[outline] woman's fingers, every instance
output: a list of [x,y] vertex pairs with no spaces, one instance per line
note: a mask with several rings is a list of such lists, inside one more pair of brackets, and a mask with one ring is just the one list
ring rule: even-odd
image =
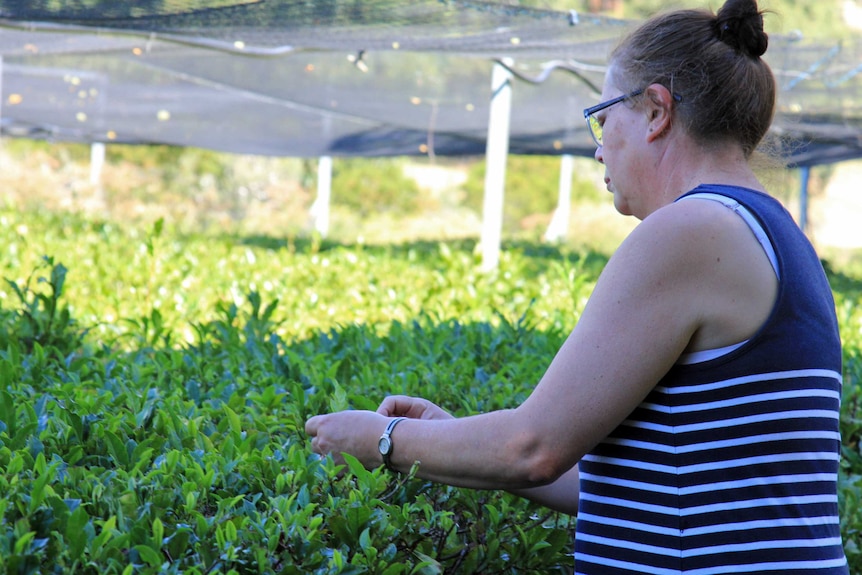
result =
[[451,419],[453,416],[432,402],[422,398],[400,395],[387,396],[378,408],[377,413],[390,417],[407,417],[413,419]]

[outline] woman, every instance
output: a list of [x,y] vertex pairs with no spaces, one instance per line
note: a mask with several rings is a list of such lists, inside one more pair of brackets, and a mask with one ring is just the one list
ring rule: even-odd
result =
[[350,452],[370,468],[382,464],[406,472],[417,460],[419,476],[459,486],[508,489],[550,507],[578,515],[576,541],[577,573],[847,573],[837,513],[838,419],[841,379],[841,350],[831,290],[815,252],[786,211],[767,194],[747,163],[772,122],[776,90],[773,75],[761,57],[768,44],[755,0],[728,0],[716,16],[706,11],[676,11],[646,21],[612,52],[601,103],[585,112],[617,211],[643,220],[609,260],[580,319],[529,398],[514,409],[455,419],[428,400],[401,396],[386,398],[376,413],[353,411],[312,417],[305,426],[317,454]]

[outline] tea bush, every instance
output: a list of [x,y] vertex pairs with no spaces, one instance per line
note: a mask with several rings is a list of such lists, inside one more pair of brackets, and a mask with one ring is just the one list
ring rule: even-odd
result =
[[[125,229],[108,222],[7,211],[0,213],[0,240],[10,251],[0,270],[7,280],[0,289],[0,573],[172,573],[306,573],[571,573],[573,520],[505,493],[451,488],[380,470],[366,471],[351,459],[343,469],[312,454],[302,428],[308,416],[333,409],[374,407],[387,393],[411,393],[433,398],[458,415],[512,406],[524,399],[575,322],[605,260],[599,256],[528,244],[508,244],[497,274],[480,275],[472,242],[351,247],[264,238],[181,236],[159,224],[150,229]],[[856,306],[862,285],[852,274],[833,271],[846,356],[841,489],[842,527],[853,572],[860,572],[862,385],[862,317]]]

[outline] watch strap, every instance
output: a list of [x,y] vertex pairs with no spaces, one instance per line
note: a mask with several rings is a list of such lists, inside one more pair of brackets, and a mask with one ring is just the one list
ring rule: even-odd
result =
[[396,425],[407,418],[405,417],[396,417],[389,422],[384,432],[381,436],[380,441],[386,441],[388,445],[388,449],[384,450],[380,450],[383,460],[384,465],[391,470],[391,464],[390,457],[394,447],[392,442],[391,435]]

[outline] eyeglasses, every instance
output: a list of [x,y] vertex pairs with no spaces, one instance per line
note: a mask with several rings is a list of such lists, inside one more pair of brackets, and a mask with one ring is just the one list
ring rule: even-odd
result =
[[639,95],[643,93],[643,89],[639,89],[632,92],[612,99],[598,104],[584,110],[584,116],[593,139],[598,147],[602,147],[602,131],[603,133],[602,123],[593,115],[598,112],[621,102]]

